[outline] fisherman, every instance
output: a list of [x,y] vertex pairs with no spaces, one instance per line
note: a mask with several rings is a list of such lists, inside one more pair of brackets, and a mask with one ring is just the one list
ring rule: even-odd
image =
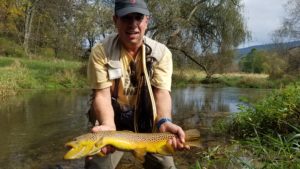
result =
[[[92,105],[89,112],[90,120],[95,125],[92,129],[92,133],[107,130],[131,130],[137,132],[169,132],[177,135],[178,139],[174,138],[168,141],[172,145],[176,151],[190,148],[184,145],[185,134],[181,127],[172,122],[171,111],[171,98],[170,94],[171,86],[171,77],[173,68],[172,61],[172,55],[169,49],[164,45],[145,36],[145,32],[147,28],[150,13],[144,0],[115,0],[115,12],[113,19],[115,26],[117,30],[117,34],[109,36],[101,43],[97,43],[92,49],[88,65],[88,77],[93,93]],[[101,153],[107,155],[103,157],[94,156],[86,159],[85,169],[112,169],[116,167],[122,156],[123,152],[115,150],[113,146],[106,146],[101,149]],[[162,156],[151,154],[146,154],[143,166],[146,168],[165,169],[176,168],[172,156]],[[147,64],[143,63],[143,55],[147,55]],[[151,110],[150,115],[145,112]]]

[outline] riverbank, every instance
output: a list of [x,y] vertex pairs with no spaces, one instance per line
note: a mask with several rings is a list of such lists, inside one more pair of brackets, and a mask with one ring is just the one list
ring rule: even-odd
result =
[[229,145],[219,145],[208,149],[199,153],[200,157],[194,166],[195,169],[210,168],[217,168],[221,165],[224,168],[249,168],[284,169],[288,168],[295,169],[300,169],[300,127],[299,123],[300,119],[300,83],[294,83],[275,91],[270,95],[264,99],[254,104],[250,103],[245,105],[239,105],[240,109],[239,113],[235,114],[231,117],[225,120],[216,123],[215,132],[216,135],[226,135],[231,137]]
[[[0,80],[0,96],[4,96],[14,94],[16,91],[26,89],[53,89],[76,88],[88,88],[86,76],[86,61],[72,61],[52,58],[48,59],[43,58],[27,59],[23,57],[19,58],[11,57],[6,57],[0,56],[0,71],[1,75]],[[248,88],[278,88],[297,80],[291,78],[283,78],[279,80],[270,80],[266,74],[253,74],[237,73],[215,74],[211,79],[207,80],[204,73],[198,70],[185,68],[181,69],[175,68],[173,75],[173,82],[172,84],[174,88],[183,87],[190,85],[208,84],[211,86],[224,86]]]
[[26,59],[22,58],[2,57],[0,55],[0,96],[4,96],[14,94],[19,90],[28,89],[52,89],[75,88],[82,88],[86,87],[85,67],[84,63],[77,61],[71,61],[56,59]]
[[175,69],[173,75],[173,84],[172,82],[173,87],[185,87],[189,85],[207,85],[219,87],[232,87],[247,88],[270,89],[280,88],[289,84],[299,81],[296,77],[286,76],[279,79],[270,79],[267,74],[262,74],[246,73],[238,72],[219,74],[214,74],[211,79],[206,79],[204,72],[194,69],[185,68],[183,69]]

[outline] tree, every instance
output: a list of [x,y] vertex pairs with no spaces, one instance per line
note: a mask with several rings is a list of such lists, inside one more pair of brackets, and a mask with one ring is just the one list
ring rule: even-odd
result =
[[282,28],[282,32],[289,36],[290,37],[298,39],[300,38],[300,1],[298,0],[289,0],[287,4],[286,5],[286,11],[288,11],[288,15],[284,20]]
[[299,48],[295,48],[289,49],[289,47],[288,46],[284,44],[284,42],[294,40],[299,40],[300,38],[300,1],[298,0],[290,0],[285,4],[285,8],[287,12],[287,16],[283,18],[282,26],[278,28],[279,29],[275,31],[273,35],[274,43],[276,43],[279,50],[277,50],[279,54],[284,56],[285,63],[287,68],[285,69],[285,73],[290,74],[288,75],[298,76],[298,75],[300,71],[299,56],[300,52],[299,53]]
[[264,69],[263,67],[263,63],[265,62],[265,53],[262,51],[258,51],[258,50],[254,48],[246,56],[242,58],[240,62],[241,68],[241,69],[243,72],[254,73],[263,73]]
[[287,63],[285,59],[276,52],[269,52],[265,54],[265,58],[263,63],[262,64],[263,68],[263,72],[269,74],[269,78],[274,79],[278,79],[283,77],[287,69]]
[[287,68],[287,66],[286,62],[283,57],[278,54],[277,52],[269,51],[258,50],[254,48],[246,56],[241,59],[240,63],[240,67],[243,72],[252,73],[265,73],[269,74],[269,77],[273,79],[280,78],[283,76]]
[[[199,65],[207,74],[209,78],[214,72],[224,70],[231,62],[233,54],[232,49],[244,40],[247,34],[241,14],[242,7],[239,0],[188,0],[184,1],[178,0],[149,0],[148,5],[152,14],[147,35],[164,43],[171,49],[174,54],[174,59],[178,65],[190,64],[189,60]],[[1,21],[0,26],[2,32],[6,32],[7,37],[10,34],[20,39],[19,43],[23,45],[27,53],[39,53],[42,49],[53,50],[54,56],[59,57],[61,54],[75,56],[81,56],[83,50],[90,49],[96,41],[101,39],[114,31],[114,26],[112,21],[113,7],[114,0],[66,0],[62,1],[52,0],[0,0],[0,17]]]
[[288,15],[284,18],[283,19],[282,25],[279,29],[274,32],[274,36],[277,40],[278,39],[284,40],[285,38],[294,39],[300,39],[300,1],[298,0],[290,0],[285,4],[285,8],[286,10]]
[[242,7],[239,0],[188,0],[184,1],[174,0],[163,0],[157,1],[153,0],[148,2],[152,12],[154,11],[153,16],[154,20],[149,29],[149,33],[154,38],[166,43],[169,48],[176,51],[180,51],[181,55],[188,58],[199,65],[201,69],[205,71],[208,78],[217,71],[224,70],[226,66],[230,64],[232,60],[233,54],[232,50],[240,43],[244,41],[248,34],[245,27],[241,13]]
[[288,66],[287,73],[291,74],[292,75],[298,76],[299,78],[300,70],[300,47],[296,47],[298,48],[294,48],[290,49],[287,56],[288,56]]
[[25,15],[24,11],[23,2],[22,0],[0,0],[0,32],[1,30],[0,34],[6,36],[10,37],[13,39],[18,40],[22,39],[21,42],[23,40],[23,36],[22,32],[23,26],[22,22],[25,20],[23,19]]
[[112,18],[113,13],[111,5],[112,3],[109,1],[104,1],[102,2],[96,2],[88,4],[85,5],[83,9],[84,9],[84,12],[81,12],[84,14],[80,19],[79,21],[84,28],[84,31],[85,37],[88,41],[88,49],[91,50],[97,39],[101,38],[99,37],[104,37],[108,34],[112,33],[114,29]]
[[36,6],[37,6],[40,0],[24,0],[25,12],[25,16],[24,33],[24,37],[23,46],[26,54],[28,55],[29,53],[29,42],[31,35],[32,29],[32,25],[33,19],[35,15],[36,10]]

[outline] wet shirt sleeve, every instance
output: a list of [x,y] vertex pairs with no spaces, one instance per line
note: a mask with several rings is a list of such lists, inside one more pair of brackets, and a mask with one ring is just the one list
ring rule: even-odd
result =
[[112,85],[112,81],[108,79],[107,66],[107,59],[102,45],[98,43],[92,49],[91,54],[89,58],[87,73],[88,80],[89,84],[92,89],[103,89],[111,86]]
[[164,55],[160,61],[156,64],[154,65],[153,70],[153,77],[151,81],[151,84],[155,87],[159,88],[160,89],[164,89],[170,91],[171,91],[172,74],[173,70],[172,55],[169,49],[167,49]]

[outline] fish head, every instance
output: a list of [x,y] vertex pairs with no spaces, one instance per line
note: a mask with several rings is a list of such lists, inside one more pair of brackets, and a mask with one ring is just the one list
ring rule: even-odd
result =
[[67,143],[64,145],[70,150],[64,155],[64,159],[78,159],[86,156],[90,156],[99,153],[100,149],[96,147],[97,140],[92,137],[89,137],[87,134],[87,136],[75,138],[74,140]]

